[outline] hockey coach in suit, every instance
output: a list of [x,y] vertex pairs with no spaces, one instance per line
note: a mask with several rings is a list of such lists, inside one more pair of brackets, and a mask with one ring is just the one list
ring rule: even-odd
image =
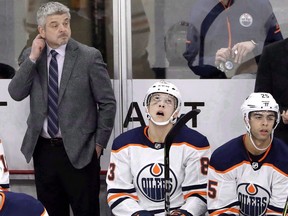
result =
[[110,79],[100,52],[94,48],[86,46],[76,41],[71,38],[70,17],[69,7],[57,2],[48,2],[40,7],[37,14],[38,29],[39,33],[33,41],[31,49],[27,56],[9,85],[9,93],[14,100],[21,101],[30,95],[30,114],[27,121],[28,126],[21,149],[28,163],[33,158],[35,173],[35,180],[38,199],[44,204],[50,216],[69,216],[69,204],[75,216],[99,215],[100,156],[102,151],[106,146],[113,128],[116,109],[116,102]]

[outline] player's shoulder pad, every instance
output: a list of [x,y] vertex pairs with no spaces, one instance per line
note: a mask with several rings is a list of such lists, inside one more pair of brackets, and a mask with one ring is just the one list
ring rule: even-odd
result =
[[123,133],[114,139],[112,146],[112,150],[117,150],[127,145],[132,144],[143,144],[146,140],[147,139],[144,134],[144,131],[145,127],[141,127],[134,128]]
[[208,147],[210,146],[208,140],[206,136],[195,130],[190,128],[185,125],[179,131],[175,137],[174,140],[175,143],[186,142],[196,147],[201,148]]
[[210,166],[214,167],[216,170],[220,171],[224,171],[232,167],[237,164],[241,163],[242,161],[246,159],[245,155],[247,155],[243,142],[243,135],[240,136],[235,138],[220,146],[216,149],[214,151],[211,156],[210,161]]
[[6,192],[1,192],[5,194],[5,201],[15,208],[17,208],[15,210],[20,213],[21,212],[26,214],[24,215],[42,215],[45,210],[45,209],[42,203],[38,200],[30,195],[23,193],[19,193],[15,192],[5,191]]
[[284,173],[286,173],[287,176],[288,174],[288,165],[287,167],[288,161],[288,156],[287,158],[288,152],[288,145],[283,141],[282,140],[275,137],[274,136],[271,149],[269,153],[266,158],[267,162],[272,164]]

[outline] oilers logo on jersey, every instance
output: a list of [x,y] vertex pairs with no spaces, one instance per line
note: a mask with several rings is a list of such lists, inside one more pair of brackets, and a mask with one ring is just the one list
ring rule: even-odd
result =
[[240,209],[241,215],[259,215],[257,216],[265,215],[268,205],[270,197],[270,193],[264,188],[256,184],[243,183],[238,185],[238,199],[240,203]]
[[250,27],[253,23],[253,18],[249,13],[245,13],[241,15],[239,19],[239,21],[241,25],[241,26],[246,27]]
[[[165,197],[165,187],[164,168],[164,164],[156,163],[151,163],[141,169],[137,177],[137,185],[140,190],[140,191],[145,197],[154,202],[160,202],[164,201]],[[174,193],[178,185],[177,179],[175,173],[170,169],[170,183],[169,185],[173,188],[169,188],[171,192],[170,195],[172,196]]]

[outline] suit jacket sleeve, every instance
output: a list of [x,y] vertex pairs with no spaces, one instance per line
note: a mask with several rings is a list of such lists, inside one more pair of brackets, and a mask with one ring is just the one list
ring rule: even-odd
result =
[[94,60],[90,68],[90,72],[91,86],[94,97],[97,102],[98,106],[98,118],[97,123],[96,138],[95,143],[99,144],[105,148],[109,140],[114,124],[114,120],[116,112],[116,102],[111,82],[106,68],[106,64],[103,61],[101,53],[97,50],[95,54]]
[[9,84],[8,89],[10,95],[14,100],[19,101],[23,100],[24,99],[28,96],[29,96],[31,88],[32,87],[36,72],[36,64],[31,61],[28,57],[28,55],[24,55],[26,56],[21,63],[19,70],[17,72]]

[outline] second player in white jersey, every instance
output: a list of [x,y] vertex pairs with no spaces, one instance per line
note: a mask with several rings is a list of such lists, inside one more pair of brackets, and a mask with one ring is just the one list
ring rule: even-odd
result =
[[288,145],[279,139],[273,137],[273,132],[280,119],[278,105],[272,96],[267,93],[252,93],[246,100],[241,107],[245,123],[247,129],[247,133],[231,140],[214,151],[211,157],[208,174],[208,209],[210,215],[243,215],[247,216],[276,215],[282,215],[283,210],[288,193]]

